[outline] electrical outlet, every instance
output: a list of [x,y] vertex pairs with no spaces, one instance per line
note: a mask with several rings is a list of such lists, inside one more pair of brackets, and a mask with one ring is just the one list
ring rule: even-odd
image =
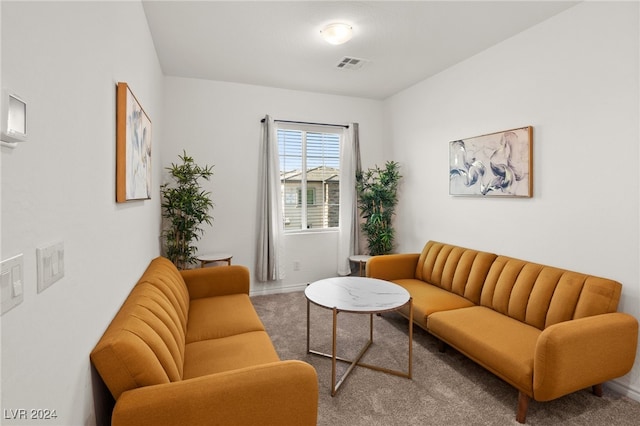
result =
[[48,246],[36,249],[37,267],[37,292],[40,293],[64,276],[64,246],[62,242],[60,242]]
[[300,271],[300,261],[294,261],[293,264],[293,270],[296,271]]

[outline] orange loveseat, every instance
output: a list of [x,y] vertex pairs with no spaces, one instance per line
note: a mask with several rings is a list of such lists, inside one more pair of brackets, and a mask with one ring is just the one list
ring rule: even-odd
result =
[[539,401],[548,401],[591,386],[595,394],[602,395],[602,383],[628,373],[634,364],[638,338],[638,321],[632,315],[616,312],[622,285],[614,281],[480,251],[429,241],[421,253],[375,256],[367,262],[367,276],[389,280],[407,289],[413,298],[414,322],[424,329],[516,388],[519,392],[516,420],[524,424],[530,398]]
[[281,361],[278,356],[249,298],[249,273],[247,268],[237,265],[179,271],[168,259],[160,257],[152,261],[91,353],[91,361],[116,400],[112,416],[112,426],[211,425],[317,425],[318,384],[315,368],[301,361]]

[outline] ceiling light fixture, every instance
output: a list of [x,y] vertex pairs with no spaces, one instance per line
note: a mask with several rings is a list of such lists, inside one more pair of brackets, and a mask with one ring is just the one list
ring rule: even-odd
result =
[[326,26],[321,30],[321,34],[326,41],[331,44],[335,45],[339,45],[345,43],[351,39],[352,35],[352,28],[350,25],[342,23],[333,23]]

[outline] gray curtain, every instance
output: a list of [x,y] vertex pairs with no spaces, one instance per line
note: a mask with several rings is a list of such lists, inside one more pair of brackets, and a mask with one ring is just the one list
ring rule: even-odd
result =
[[[354,220],[352,229],[353,235],[352,245],[353,249],[353,254],[360,254],[360,217],[359,210],[357,205],[358,201],[358,196],[356,191],[354,203],[356,207],[354,213]],[[352,123],[353,129],[353,147],[356,159],[355,172],[356,176],[362,174],[362,170],[359,139],[359,123]]]
[[258,239],[256,273],[256,279],[262,282],[279,280],[284,278],[284,271],[282,255],[283,233],[283,219],[280,189],[280,173],[277,137],[273,119],[267,114],[262,125],[262,137],[260,149],[258,200]]
[[359,142],[359,123],[351,123],[344,132],[340,150],[340,216],[339,221],[340,225],[338,241],[338,258],[337,273],[342,276],[351,274],[349,256],[359,253],[359,211],[357,205],[356,176],[361,170],[361,166]]

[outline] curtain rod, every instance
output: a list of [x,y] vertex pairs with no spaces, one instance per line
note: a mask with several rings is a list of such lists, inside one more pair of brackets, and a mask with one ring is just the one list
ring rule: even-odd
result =
[[[349,128],[349,125],[339,124],[318,123],[314,122],[290,121],[292,120],[280,120],[274,119],[274,122],[289,123],[295,124],[314,125],[321,126],[338,127]],[[265,122],[265,118],[261,118],[261,123]]]

